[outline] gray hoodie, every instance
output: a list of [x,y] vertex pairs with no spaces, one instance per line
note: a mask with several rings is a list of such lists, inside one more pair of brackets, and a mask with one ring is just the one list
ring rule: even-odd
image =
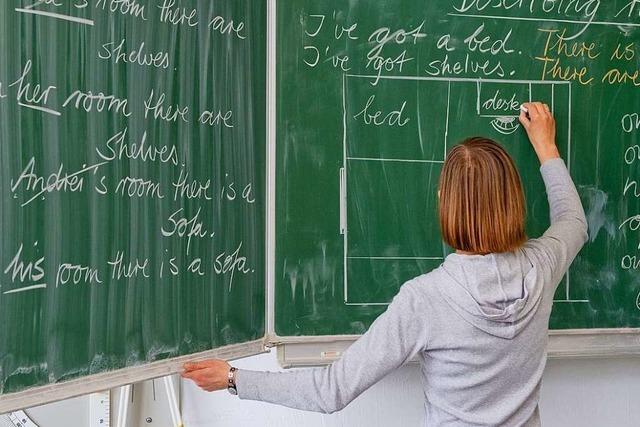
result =
[[330,413],[340,410],[370,386],[415,356],[421,363],[427,426],[540,426],[538,407],[540,385],[546,361],[548,323],[556,288],[576,255],[587,239],[587,223],[577,192],[563,161],[551,158],[540,167],[549,199],[551,225],[541,238],[528,240],[518,251],[485,255],[468,255],[450,254],[439,267],[404,284],[385,312],[377,318],[366,333],[349,347],[340,360],[326,367],[278,373],[238,370],[236,381],[239,398],[266,401],[300,409]]

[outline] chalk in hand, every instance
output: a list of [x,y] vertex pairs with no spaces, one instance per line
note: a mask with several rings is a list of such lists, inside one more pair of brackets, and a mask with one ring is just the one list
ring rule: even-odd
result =
[[523,112],[528,113],[528,109],[523,105],[521,103],[520,108]]

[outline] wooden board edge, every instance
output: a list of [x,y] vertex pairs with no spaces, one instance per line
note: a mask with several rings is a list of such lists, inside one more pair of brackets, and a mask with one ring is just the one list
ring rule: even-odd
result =
[[173,374],[181,371],[184,363],[188,361],[196,361],[210,358],[235,359],[266,352],[265,339],[260,339],[243,343],[230,345],[210,350],[174,358],[86,376],[59,383],[41,386],[10,394],[0,395],[0,414],[62,400],[129,384]]
[[[640,356],[640,328],[627,328],[623,329],[587,329],[553,330],[549,332],[548,358],[552,359],[573,358],[603,358]],[[279,364],[284,368],[325,365],[337,360],[341,355],[359,336],[355,335],[296,336],[285,336],[269,335],[267,339],[267,345],[277,347],[277,355]]]
[[549,332],[548,357],[553,359],[568,358],[604,358],[634,356],[640,356],[640,328],[625,328],[623,329],[602,329],[580,330],[571,329],[567,330],[555,330]]

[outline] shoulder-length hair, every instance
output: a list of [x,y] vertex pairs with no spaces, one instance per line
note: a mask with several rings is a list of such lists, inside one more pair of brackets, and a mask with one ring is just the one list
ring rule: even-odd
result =
[[442,235],[445,242],[454,249],[477,254],[483,254],[513,251],[522,245],[526,239],[524,228],[525,216],[525,203],[520,176],[511,157],[497,142],[481,137],[471,137],[451,149],[444,163],[439,182],[439,218]]

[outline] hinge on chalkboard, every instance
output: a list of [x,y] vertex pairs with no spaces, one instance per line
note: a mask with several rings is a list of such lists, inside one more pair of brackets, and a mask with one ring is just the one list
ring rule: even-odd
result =
[[267,348],[272,348],[282,344],[281,341],[274,339],[277,338],[269,334],[265,336],[264,341],[264,347]]

